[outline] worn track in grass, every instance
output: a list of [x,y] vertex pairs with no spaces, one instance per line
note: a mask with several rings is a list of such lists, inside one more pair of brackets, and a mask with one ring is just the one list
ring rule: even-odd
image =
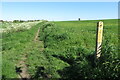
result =
[[[35,46],[37,42],[38,44],[43,42],[41,41],[39,41],[38,36],[39,38],[39,34],[40,28],[38,28],[38,30],[36,34],[35,33],[35,37],[33,41],[32,41],[27,45],[29,45],[26,49],[25,47],[25,53],[24,53],[21,55],[22,57],[18,64],[17,65],[21,70],[21,71],[18,77],[21,79],[26,79],[24,78],[28,79],[32,78],[31,77],[28,71],[28,65],[26,64],[27,62],[26,61],[28,57],[29,53],[28,55],[29,51],[33,50],[29,47],[30,46]],[[39,50],[42,51],[44,49],[42,48]],[[34,44],[35,45],[33,45],[33,44]]]

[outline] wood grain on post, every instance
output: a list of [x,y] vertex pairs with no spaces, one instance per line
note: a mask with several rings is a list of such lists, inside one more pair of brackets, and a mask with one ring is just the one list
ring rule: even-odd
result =
[[96,56],[95,55],[96,59],[99,59],[101,55],[101,50],[102,40],[103,28],[103,22],[101,21],[100,20],[97,24],[97,28],[96,41],[96,52],[95,50],[96,54],[95,52]]

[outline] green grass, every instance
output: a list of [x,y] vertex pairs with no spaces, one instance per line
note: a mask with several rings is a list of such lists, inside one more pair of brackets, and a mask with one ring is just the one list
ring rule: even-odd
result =
[[[32,77],[33,78],[37,79],[41,78],[45,78],[46,75],[51,77],[52,78],[61,78],[74,80],[79,78],[80,79],[95,79],[110,78],[117,79],[119,75],[120,61],[119,62],[120,59],[118,55],[118,20],[114,19],[115,20],[100,20],[104,22],[103,40],[102,49],[102,54],[100,60],[101,61],[96,64],[94,64],[94,58],[96,39],[96,29],[97,23],[99,20],[78,21],[63,21],[49,22],[45,21],[34,26],[30,29],[17,32],[9,33],[3,33],[2,44],[3,49],[2,52],[3,61],[2,68],[3,74],[2,72],[3,77],[8,78],[15,78],[18,76],[15,71],[15,67],[17,63],[21,60],[22,56],[22,55],[27,54],[27,58],[26,63],[27,64],[29,73]],[[39,27],[40,27],[39,40],[41,41],[37,41],[35,42],[33,41],[36,33]]]
[[35,34],[40,24],[36,24],[38,25],[33,26],[31,29],[18,32],[7,33],[3,33],[2,36],[2,73],[3,77],[8,78],[16,78],[18,77],[15,71],[15,67],[19,62],[20,58],[21,60],[22,54],[26,54],[24,53],[28,51],[24,51],[27,50],[25,49],[29,47],[29,43],[33,41],[34,39]]
[[[91,79],[95,79],[99,77],[100,79],[103,78],[107,77],[108,78],[118,78],[118,68],[120,67],[118,61],[119,61],[118,52],[118,20],[100,20],[104,22],[103,42],[102,55],[100,62],[97,67],[94,67],[93,56],[95,52],[96,36],[96,28],[98,20],[94,20],[90,21],[69,21],[51,22],[45,23],[42,28],[41,26],[41,31],[40,36],[41,34],[40,40],[42,40],[44,41],[45,53],[46,54],[50,57],[50,62],[53,70],[49,73],[53,75],[51,76],[57,77],[58,74],[61,78],[74,79],[81,77],[81,79],[87,79],[85,78]],[[63,61],[68,64],[68,65],[62,69],[54,67],[59,65],[55,64],[58,62],[54,60],[51,60],[55,58],[62,61]],[[57,73],[57,76],[55,72],[54,74],[52,71],[58,72]],[[94,72],[92,72],[88,71],[90,70]],[[109,63],[109,65],[105,64],[108,63]],[[64,62],[63,64],[60,65],[64,65]],[[105,70],[102,72],[100,71]]]

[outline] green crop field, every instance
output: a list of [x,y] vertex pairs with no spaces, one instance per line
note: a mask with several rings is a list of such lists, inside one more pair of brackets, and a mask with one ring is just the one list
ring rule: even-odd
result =
[[[110,20],[101,20],[99,21],[103,21],[104,25],[103,36],[102,48],[102,52],[101,56],[99,60],[95,65],[94,60],[94,58],[96,42],[96,33],[97,23],[99,20],[76,21],[42,21],[24,22],[20,23],[12,22],[3,22],[1,26],[2,31],[0,31],[1,34],[2,32],[2,37],[0,40],[2,40],[2,74],[3,80],[9,78],[21,78],[20,75],[28,75],[29,73],[29,78],[32,78],[36,80],[39,79],[43,78],[48,79],[55,78],[59,78],[71,80],[81,79],[79,80],[88,79],[118,79],[120,75],[120,58],[118,52],[119,48],[118,47],[118,20],[116,19],[112,19]],[[27,72],[25,72],[21,70],[25,70]],[[23,66],[21,68],[21,65],[25,65]]]

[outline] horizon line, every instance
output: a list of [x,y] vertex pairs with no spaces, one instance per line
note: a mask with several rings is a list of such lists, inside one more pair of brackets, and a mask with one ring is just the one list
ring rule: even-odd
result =
[[[47,19],[30,19],[26,20],[18,19],[10,20],[6,20],[0,19],[0,21],[12,21],[16,20],[20,21],[20,20],[24,21],[33,20],[45,20]],[[113,19],[109,19],[105,18],[107,19],[81,19],[80,21],[93,20],[113,20]],[[48,21],[77,21],[79,20],[46,20]],[[113,18],[115,19],[117,18]],[[117,19],[119,19],[118,17]]]

